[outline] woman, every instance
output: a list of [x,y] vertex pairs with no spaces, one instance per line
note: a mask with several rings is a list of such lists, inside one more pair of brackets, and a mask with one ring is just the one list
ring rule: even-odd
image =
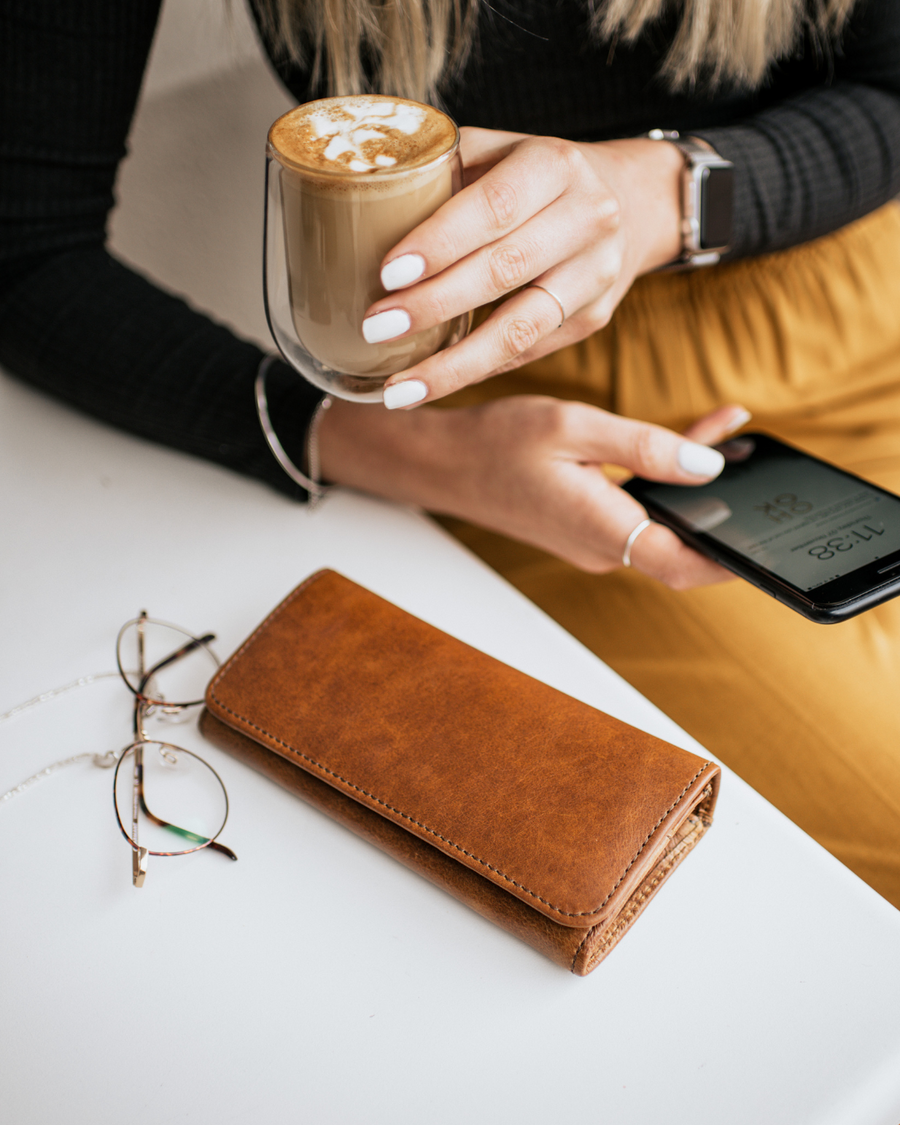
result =
[[[326,0],[257,0],[261,33],[279,72],[298,100],[363,87],[441,100],[465,130],[466,189],[386,256],[390,293],[366,314],[370,338],[399,323],[414,332],[480,303],[488,312],[467,341],[390,380],[386,410],[340,402],[324,415],[318,438],[326,477],[444,513],[457,534],[884,894],[900,905],[900,760],[892,696],[900,621],[894,602],[825,632],[735,581],[655,524],[631,543],[631,569],[622,570],[623,549],[645,513],[600,470],[607,462],[662,480],[696,483],[714,476],[721,461],[706,447],[748,420],[896,490],[900,488],[896,435],[900,420],[900,216],[887,202],[900,188],[900,12],[886,0],[720,0],[711,6],[566,0],[553,4],[333,4]],[[117,425],[218,461],[299,494],[268,453],[253,411],[252,385],[261,354],[115,262],[103,250],[103,224],[157,13],[156,1],[79,0],[61,10],[5,0],[3,138],[6,159],[0,360],[9,370]],[[720,265],[683,273],[654,272],[681,254],[679,183],[685,159],[675,145],[643,136],[656,127],[695,137],[736,165],[736,207],[730,251]],[[269,377],[270,406],[276,430],[297,463],[318,394],[280,366]]]

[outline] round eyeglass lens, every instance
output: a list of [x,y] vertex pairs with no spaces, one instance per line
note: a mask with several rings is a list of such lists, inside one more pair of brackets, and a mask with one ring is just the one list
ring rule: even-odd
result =
[[117,642],[117,663],[124,680],[133,692],[142,694],[152,703],[182,706],[202,702],[207,685],[220,663],[210,646],[215,634],[197,637],[175,626],[149,618],[139,618],[126,624],[120,631]]
[[176,855],[198,850],[216,839],[222,830],[228,815],[227,795],[219,776],[207,763],[191,752],[164,742],[153,741],[134,744],[124,751],[117,764],[114,781],[114,795],[117,819],[124,834],[133,844],[146,848],[154,855]]

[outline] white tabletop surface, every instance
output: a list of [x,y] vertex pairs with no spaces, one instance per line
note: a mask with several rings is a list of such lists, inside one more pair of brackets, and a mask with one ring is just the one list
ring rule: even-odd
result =
[[[85,763],[61,772],[0,807],[0,1116],[8,1125],[226,1123],[544,1122],[564,1117],[620,1125],[896,1125],[900,1117],[900,915],[727,770],[714,826],[611,956],[587,979],[570,975],[259,775],[204,743],[189,724],[177,739],[203,751],[226,778],[233,805],[224,839],[241,857],[235,865],[214,854],[152,860],[144,889],[131,888],[129,850],[113,824],[109,774]],[[571,694],[692,750],[697,744],[550,620],[421,515],[349,493],[337,493],[314,515],[252,482],[100,426],[4,377],[0,379],[0,647],[0,711],[80,676],[111,669],[116,629],[140,608],[194,630],[215,630],[227,654],[289,590],[316,568],[329,565],[454,635]],[[57,758],[127,742],[130,700],[116,680],[102,680],[0,722],[0,793]]]

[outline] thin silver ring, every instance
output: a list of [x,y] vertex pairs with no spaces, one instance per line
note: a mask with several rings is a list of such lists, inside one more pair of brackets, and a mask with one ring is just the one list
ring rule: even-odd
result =
[[554,293],[544,286],[533,283],[525,288],[536,288],[541,290],[548,294],[556,303],[559,307],[561,315],[561,319],[560,323],[557,327],[562,327],[563,323],[565,322],[566,316],[565,308],[560,300]]
[[622,557],[622,565],[626,567],[631,567],[631,552],[634,544],[639,535],[650,526],[653,521],[648,518],[643,520],[635,527],[627,538]]

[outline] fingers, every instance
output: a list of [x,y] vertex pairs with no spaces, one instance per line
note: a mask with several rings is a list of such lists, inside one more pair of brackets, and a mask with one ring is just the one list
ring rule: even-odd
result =
[[648,479],[670,483],[695,484],[710,480],[718,476],[725,464],[722,454],[706,445],[693,441],[660,426],[621,417],[581,404],[573,404],[579,408],[566,410],[566,422],[573,448],[581,450],[586,460],[618,465]]
[[731,404],[720,408],[696,422],[684,432],[684,436],[694,441],[709,445],[714,445],[724,440],[749,422],[752,416],[744,407],[736,404]]
[[[606,284],[600,248],[582,256],[586,221],[583,208],[573,196],[567,196],[527,221],[512,234],[482,247],[444,270],[437,276],[423,280],[410,289],[392,294],[375,302],[368,310],[362,326],[363,333],[368,340],[372,325],[386,321],[383,313],[401,310],[405,315],[403,334],[423,331],[504,296],[540,277],[550,286],[551,280],[541,277],[560,262],[567,264],[553,271],[553,284],[565,294],[567,312],[571,314],[596,297],[598,290]],[[409,254],[393,260],[382,273],[400,279],[411,275],[412,268],[424,270],[424,257]],[[603,236],[598,222],[597,229],[591,232],[592,241]],[[608,267],[615,273],[615,262]]]
[[562,301],[567,313],[564,323],[548,335],[544,336],[533,346],[492,369],[484,377],[490,377],[518,368],[584,339],[608,324],[615,306],[615,294],[609,293],[602,299],[572,313],[566,304],[569,295],[557,281],[557,274],[555,270],[552,279],[543,276],[535,279],[534,285],[545,285]]
[[[735,575],[718,564],[700,554],[681,541],[672,531],[657,523],[652,523],[635,541],[631,553],[631,565],[676,590],[681,590],[733,580]],[[720,408],[699,420],[686,430],[684,436],[704,444],[713,444],[724,440],[751,420],[750,412],[740,405],[732,404]]]
[[[416,332],[459,316],[474,305],[487,304],[499,284],[504,292],[532,276],[534,280],[497,307],[473,333],[449,349],[434,354],[416,366],[391,377],[385,386],[385,403],[389,408],[414,402],[431,401],[588,336],[608,323],[615,301],[592,300],[602,286],[611,286],[616,279],[621,261],[617,248],[598,239],[591,249],[546,272],[538,272],[543,264],[559,256],[559,251],[536,251],[530,258],[511,251],[501,259],[491,247],[392,301],[388,298],[372,307],[377,311],[363,322],[363,335],[371,343]],[[391,389],[414,380],[418,384],[416,399]],[[545,230],[542,218],[534,223],[553,245],[549,219]],[[483,259],[480,283],[472,259]]]
[[[631,534],[647,517],[646,510],[632,497],[589,466],[570,465],[562,478],[570,484],[557,495],[559,510],[567,513],[567,523],[571,528],[573,519],[579,530],[576,542],[571,544],[566,556],[577,566],[595,573],[607,572],[623,565],[623,554]],[[682,542],[672,531],[652,521],[631,543],[630,566],[677,590],[726,581],[733,577],[729,572]]]
[[689,547],[667,528],[657,523],[653,523],[636,539],[631,552],[631,566],[675,590],[682,590],[729,581],[735,578],[734,574]]
[[[673,531],[651,520],[632,542],[630,552],[630,566],[676,590],[680,590],[727,581],[734,577],[730,572],[687,545]],[[598,519],[597,532],[610,542],[615,553],[615,566],[624,565],[623,555],[631,533],[648,518],[646,510],[628,494],[614,484],[609,486],[595,509]]]
[[590,165],[582,147],[566,141],[473,130],[465,137],[471,183],[393,248],[383,266],[380,279],[390,295],[372,304],[363,322],[362,335],[371,345],[397,339],[455,320],[472,309],[514,294],[467,339],[388,380],[383,401],[390,408],[401,408],[433,400],[523,362],[520,356],[553,350],[542,342],[571,317],[573,327],[553,340],[553,348],[584,337],[604,325],[621,296],[624,255],[619,202]]
[[466,186],[474,182],[507,156],[518,143],[528,139],[528,134],[506,132],[462,125],[460,129],[460,151],[464,172],[464,182]]
[[385,288],[391,289],[407,283],[391,264],[413,254],[425,263],[416,281],[433,276],[480,248],[515,230],[562,195],[573,178],[572,162],[583,161],[576,146],[548,138],[530,138],[513,145],[503,159],[460,193],[446,202],[435,215],[419,225],[391,251],[385,262],[382,277]]
[[[685,544],[669,529],[654,522],[643,531],[634,542],[631,552],[631,566],[677,590],[681,590],[733,580],[735,575]],[[684,432],[684,436],[697,443],[714,444],[724,440],[750,421],[751,413],[740,405],[732,404],[720,408],[696,422]]]
[[429,357],[414,367],[391,378],[384,386],[383,401],[389,410],[440,398],[472,383],[480,382],[494,369],[502,366],[555,330],[559,324],[560,311],[556,301],[540,289],[527,288],[493,312],[483,324],[453,347]]
[[[383,395],[384,405],[390,409],[436,400],[468,385],[480,382],[494,374],[520,366],[525,356],[536,357],[580,340],[602,327],[602,323],[593,323],[584,315],[568,318],[561,324],[561,317],[582,287],[573,270],[554,270],[548,276],[540,275],[534,284],[525,287],[494,310],[477,329],[451,348],[436,353],[415,366],[393,376],[385,384]],[[380,331],[382,323],[390,333],[400,328],[399,336],[403,334],[409,319],[404,310],[389,309],[365,322],[364,333],[370,343],[387,337],[371,336],[372,327]],[[417,331],[414,324],[408,331]]]

